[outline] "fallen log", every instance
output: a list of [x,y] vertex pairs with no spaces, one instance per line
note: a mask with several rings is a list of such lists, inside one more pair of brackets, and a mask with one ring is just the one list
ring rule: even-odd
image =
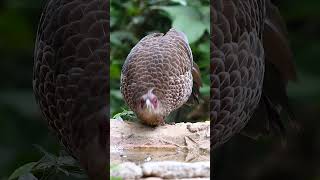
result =
[[111,169],[111,177],[115,178],[119,177],[125,180],[128,179],[143,179],[148,180],[146,179],[152,180],[151,179],[155,180],[170,179],[181,179],[192,180],[196,179],[200,180],[209,179],[210,177],[210,161],[204,162],[199,162],[189,163],[170,161],[162,161],[160,162],[149,162],[138,165],[131,162],[128,162],[120,164],[118,166]]
[[110,122],[110,146],[111,162],[115,164],[128,161],[141,163],[148,161],[160,161],[171,160],[185,162],[190,162],[209,161],[210,157],[209,153],[210,149],[210,121],[194,123],[178,123],[173,125],[167,124],[163,126],[149,127],[137,122],[132,122],[116,120],[112,119]]

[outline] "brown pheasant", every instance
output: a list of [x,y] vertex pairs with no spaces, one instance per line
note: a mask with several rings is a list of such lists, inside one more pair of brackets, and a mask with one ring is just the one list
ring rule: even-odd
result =
[[108,157],[107,148],[108,140],[106,132],[109,128],[109,97],[108,62],[109,54],[108,27],[109,29],[108,1],[96,0],[49,0],[46,5],[41,17],[38,30],[35,47],[33,86],[35,97],[40,107],[44,119],[48,121],[49,126],[54,130],[62,143],[70,154],[79,160],[81,165],[88,173],[90,179],[107,179],[107,167]]
[[161,33],[155,33],[148,35],[142,39],[133,47],[126,60],[122,68],[121,77],[121,91],[125,101],[128,105],[136,114],[139,119],[146,124],[151,125],[156,125],[163,124],[166,117],[173,111],[177,109],[187,102],[193,91],[193,97],[197,97],[198,91],[201,84],[200,73],[197,65],[193,62],[193,58],[191,50],[189,46],[187,38],[185,34],[174,29],[170,29],[165,35]]
[[280,118],[280,114],[282,110],[289,112],[287,101],[286,87],[288,80],[294,80],[296,75],[291,52],[286,37],[286,30],[278,9],[268,0],[214,0],[211,12],[212,22],[211,58],[211,95],[210,104],[212,124],[212,146],[216,147],[226,142],[235,134],[241,131],[245,126],[249,135],[263,134],[276,131],[280,132],[284,131],[284,126]]

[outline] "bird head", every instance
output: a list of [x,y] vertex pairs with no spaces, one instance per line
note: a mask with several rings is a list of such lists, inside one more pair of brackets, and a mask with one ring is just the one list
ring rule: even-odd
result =
[[162,123],[163,119],[163,116],[161,110],[161,104],[157,97],[153,92],[153,88],[149,90],[148,89],[147,93],[141,96],[138,103],[139,105],[138,109],[137,114],[139,118],[140,119],[147,124],[152,125],[156,125]]
[[153,90],[154,89],[150,89],[147,93],[142,96],[140,100],[140,105],[141,109],[145,110],[151,113],[156,111],[158,107],[158,99],[156,95],[152,92]]

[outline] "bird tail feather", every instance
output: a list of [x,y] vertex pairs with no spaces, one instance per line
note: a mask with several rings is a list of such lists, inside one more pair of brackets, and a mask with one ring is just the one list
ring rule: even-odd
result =
[[202,85],[201,75],[200,70],[198,66],[194,61],[193,63],[192,72],[193,80],[192,93],[187,103],[190,104],[199,103],[200,89]]
[[288,101],[289,101],[286,90],[288,81],[291,80],[295,81],[297,79],[296,75],[295,66],[293,62],[293,56],[287,40],[287,33],[284,22],[277,8],[268,0],[266,3],[266,19],[263,34],[263,44],[265,52],[265,73],[262,93],[260,102],[252,118],[242,132],[242,134],[257,140],[259,137],[267,135],[280,135],[284,141],[286,138],[288,128],[297,132],[300,128],[298,123],[295,118]]

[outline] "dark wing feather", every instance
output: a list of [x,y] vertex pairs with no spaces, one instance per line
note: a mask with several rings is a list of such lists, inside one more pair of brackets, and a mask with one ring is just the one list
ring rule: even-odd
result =
[[284,138],[286,134],[287,127],[285,122],[281,117],[282,112],[285,112],[289,127],[295,129],[299,129],[297,121],[295,122],[293,113],[289,105],[288,98],[286,90],[288,81],[291,80],[296,80],[296,75],[295,66],[293,60],[293,56],[287,38],[287,31],[283,20],[277,8],[268,0],[266,2],[266,17],[264,25],[263,38],[263,47],[264,45],[266,63],[262,98],[259,107],[254,116],[244,131],[245,134],[251,137],[258,137],[262,135],[275,134],[279,134]]
[[49,126],[55,131],[60,140],[66,148],[68,152],[80,161],[82,167],[86,169],[91,179],[103,179],[107,178],[106,172],[105,168],[108,160],[107,145],[109,140],[106,133],[109,126],[109,105],[108,107],[109,97],[108,63],[109,53],[108,51],[109,43],[107,32],[109,27],[108,14],[108,1],[96,0],[49,0],[43,12],[39,25],[35,48],[33,83],[34,94],[42,112],[44,119],[48,121]]
[[284,21],[281,16],[278,9],[268,0],[266,2],[266,14],[267,16],[264,24],[263,39],[263,44],[265,49],[266,55],[266,60],[272,63],[280,73],[282,79],[286,82],[289,80],[296,80],[297,77],[293,60],[293,55],[288,42],[287,36],[287,32],[286,27]]
[[213,0],[212,20],[213,22],[212,33],[211,70],[210,77],[211,81],[210,116],[212,123],[211,131],[212,145],[214,148],[226,142],[235,134],[240,132],[246,125],[259,103],[261,95],[264,72],[264,51],[262,47],[262,40],[261,31],[263,23],[264,12],[263,8],[264,4],[262,0],[253,1],[251,0]]
[[193,84],[192,93],[189,99],[194,99],[192,100],[196,102],[199,103],[200,89],[202,85],[201,75],[200,70],[198,66],[195,62],[193,62],[192,73],[193,80]]

